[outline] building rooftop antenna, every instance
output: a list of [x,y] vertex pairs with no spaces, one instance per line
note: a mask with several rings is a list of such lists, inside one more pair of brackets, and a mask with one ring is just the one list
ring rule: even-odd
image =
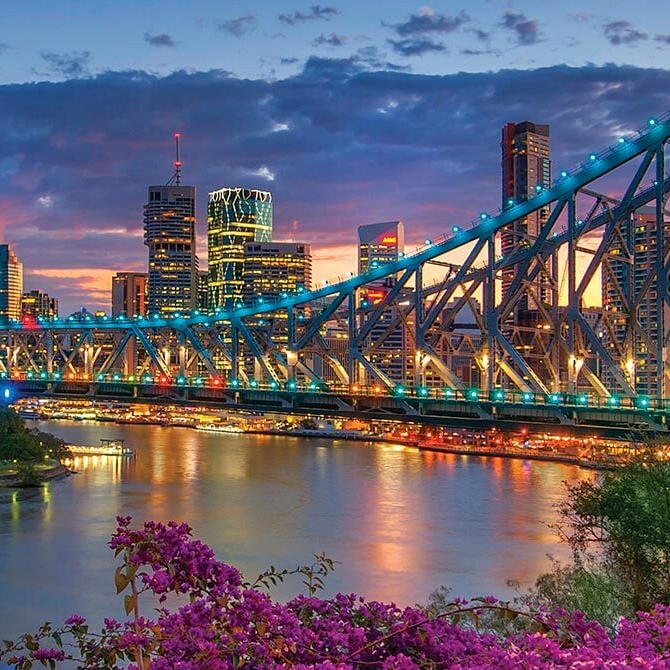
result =
[[168,182],[168,185],[180,185],[181,175],[181,169],[182,165],[180,157],[180,133],[175,133],[176,153],[176,159],[174,164],[175,168],[175,172],[172,177]]

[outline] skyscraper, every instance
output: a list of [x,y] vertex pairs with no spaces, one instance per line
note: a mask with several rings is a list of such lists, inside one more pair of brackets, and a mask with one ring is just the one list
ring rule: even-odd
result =
[[136,315],[140,316],[146,314],[147,284],[148,273],[119,272],[112,279],[112,316],[117,316],[122,315],[131,317]]
[[244,297],[244,279],[245,245],[250,242],[268,243],[272,241],[272,197],[270,192],[236,187],[238,188],[222,188],[208,194],[208,281],[209,309],[213,310],[218,308],[231,309],[242,305]]
[[18,260],[12,248],[7,244],[0,244],[0,318],[9,319],[20,319],[21,315],[21,307],[23,292],[23,265]]
[[[603,269],[602,280],[603,324],[602,341],[612,357],[619,365],[633,390],[642,395],[667,396],[670,391],[670,382],[666,374],[667,358],[667,346],[660,353],[655,346],[670,321],[670,307],[659,293],[659,283],[655,276],[656,266],[659,260],[658,230],[655,207],[646,206],[634,211],[630,218],[619,222],[620,234],[614,237],[608,251],[609,262]],[[664,212],[661,235],[665,241],[670,235],[670,212]],[[610,388],[617,389],[617,383],[607,371],[602,381]]]
[[[526,201],[551,184],[550,140],[549,125],[525,121],[520,123],[507,123],[502,129],[502,197],[503,209],[507,209],[517,203]],[[501,230],[500,235],[501,255],[506,256],[520,247],[529,247],[534,242],[550,213],[549,207],[544,207],[523,218],[518,219]],[[537,301],[550,302],[549,282],[544,277],[538,276],[528,288],[525,295],[515,307],[515,322],[519,321],[518,317],[529,310],[537,310]],[[516,274],[516,267],[512,266],[502,270],[502,295],[505,296]]]
[[[390,380],[396,383],[404,383],[407,369],[409,365],[405,326],[401,323],[391,333],[385,333],[398,314],[398,307],[389,304],[371,330],[368,345],[371,352],[369,356],[372,363]],[[358,272],[363,273],[388,264],[401,258],[404,253],[404,225],[401,220],[358,226]],[[360,289],[358,299],[361,310],[361,318],[365,318],[366,312],[382,302],[395,283],[395,276],[389,275],[382,279],[368,283]]]
[[245,248],[245,257],[243,299],[245,304],[252,305],[257,298],[276,299],[283,293],[294,293],[300,290],[310,290],[312,283],[312,259],[310,246],[304,243],[284,242],[273,242],[269,243],[249,242]]
[[177,157],[175,174],[166,185],[150,186],[148,190],[148,201],[144,208],[144,243],[149,250],[148,268],[147,309],[150,314],[156,313],[167,316],[192,312],[197,306],[197,283],[198,263],[195,236],[195,213],[196,187],[180,185],[181,169],[178,145],[179,136],[177,134]]

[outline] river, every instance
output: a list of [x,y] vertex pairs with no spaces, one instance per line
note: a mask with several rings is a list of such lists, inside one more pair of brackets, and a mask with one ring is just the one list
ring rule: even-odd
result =
[[[290,568],[312,562],[314,553],[322,552],[339,563],[326,580],[325,594],[357,592],[368,598],[408,605],[426,602],[431,591],[444,584],[454,596],[468,597],[490,594],[509,599],[514,594],[506,580],[517,580],[525,587],[550,566],[549,554],[564,560],[569,552],[547,525],[556,519],[555,503],[564,497],[563,483],[593,475],[574,466],[516,459],[472,457],[433,453],[397,445],[279,436],[209,433],[186,428],[83,422],[26,422],[75,444],[98,444],[101,438],[122,438],[137,454],[131,458],[92,456],[76,458],[76,474],[48,484],[38,490],[0,491],[0,640],[37,628],[44,620],[59,622],[76,611],[97,627],[105,616],[122,617],[122,599],[114,593],[113,573],[116,562],[107,545],[118,515],[131,515],[136,523],[149,519],[187,521],[196,536],[212,546],[220,559],[235,565],[250,580],[270,566]],[[285,600],[303,590],[298,577],[272,592]]]

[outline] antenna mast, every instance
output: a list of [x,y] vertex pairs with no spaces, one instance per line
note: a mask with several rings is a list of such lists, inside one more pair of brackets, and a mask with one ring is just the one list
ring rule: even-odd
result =
[[180,185],[181,173],[181,168],[182,164],[180,158],[180,133],[175,133],[176,150],[175,173],[174,180],[176,185]]

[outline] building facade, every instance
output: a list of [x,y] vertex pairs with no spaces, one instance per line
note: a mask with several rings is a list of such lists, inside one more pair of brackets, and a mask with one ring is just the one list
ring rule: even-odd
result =
[[312,258],[310,245],[302,243],[284,242],[250,242],[245,245],[242,297],[245,305],[254,305],[259,298],[271,300],[277,298],[283,293],[294,293],[298,291],[311,290],[312,284]]
[[23,294],[22,301],[22,315],[35,318],[39,316],[44,317],[58,317],[58,299],[49,297],[49,295],[38,290],[33,290]]
[[112,316],[143,316],[147,314],[147,295],[148,273],[142,273],[120,272],[112,277]]
[[[404,324],[400,323],[390,332],[386,332],[397,319],[399,314],[397,305],[388,305],[371,331],[368,339],[369,359],[388,381],[399,384],[406,383],[408,370],[413,367],[412,354],[408,351],[407,330]],[[363,225],[358,228],[358,268],[359,274],[378,268],[400,259],[404,254],[404,225],[402,220]],[[370,282],[360,289],[358,296],[359,318],[362,324],[377,305],[382,302],[395,284],[396,279],[392,274],[381,279]],[[359,371],[359,376],[362,383],[372,382],[363,371]]]
[[[608,250],[609,261],[602,275],[603,326],[602,331],[602,341],[608,352],[621,369],[625,378],[638,395],[667,397],[670,393],[670,383],[665,368],[670,362],[667,346],[660,351],[655,350],[655,345],[670,322],[670,308],[664,296],[660,295],[655,271],[664,249],[660,249],[655,207],[642,207],[634,212],[631,219],[619,222],[620,233]],[[666,242],[670,236],[670,213],[665,213],[662,226],[661,239]],[[608,373],[603,381],[608,388],[617,389],[616,380]]]
[[195,310],[197,302],[197,284],[198,262],[196,251],[195,226],[196,218],[196,187],[177,184],[150,186],[148,190],[148,201],[144,208],[144,243],[148,248],[147,310],[149,314],[158,314],[165,316],[189,313]]
[[223,188],[208,194],[207,236],[208,254],[208,302],[210,311],[220,308],[231,309],[242,305],[244,301],[245,246],[250,242],[267,243],[272,242],[272,197],[270,192],[255,189],[237,188]]
[[7,244],[0,244],[0,318],[17,320],[21,318],[23,290],[23,265],[18,259],[12,248]]
[[[502,129],[501,151],[502,155],[502,209],[507,209],[518,203],[526,201],[551,185],[550,130],[548,125],[525,121],[520,123],[507,123]],[[502,229],[499,234],[501,256],[507,256],[519,247],[528,247],[536,240],[543,226],[549,218],[551,208],[545,207],[515,221]],[[545,277],[538,276],[528,288],[525,296],[514,306],[514,322],[524,322],[525,312],[538,310],[537,300],[546,303],[551,302],[550,285]],[[511,266],[502,270],[502,293],[503,299],[516,275],[516,267]]]

